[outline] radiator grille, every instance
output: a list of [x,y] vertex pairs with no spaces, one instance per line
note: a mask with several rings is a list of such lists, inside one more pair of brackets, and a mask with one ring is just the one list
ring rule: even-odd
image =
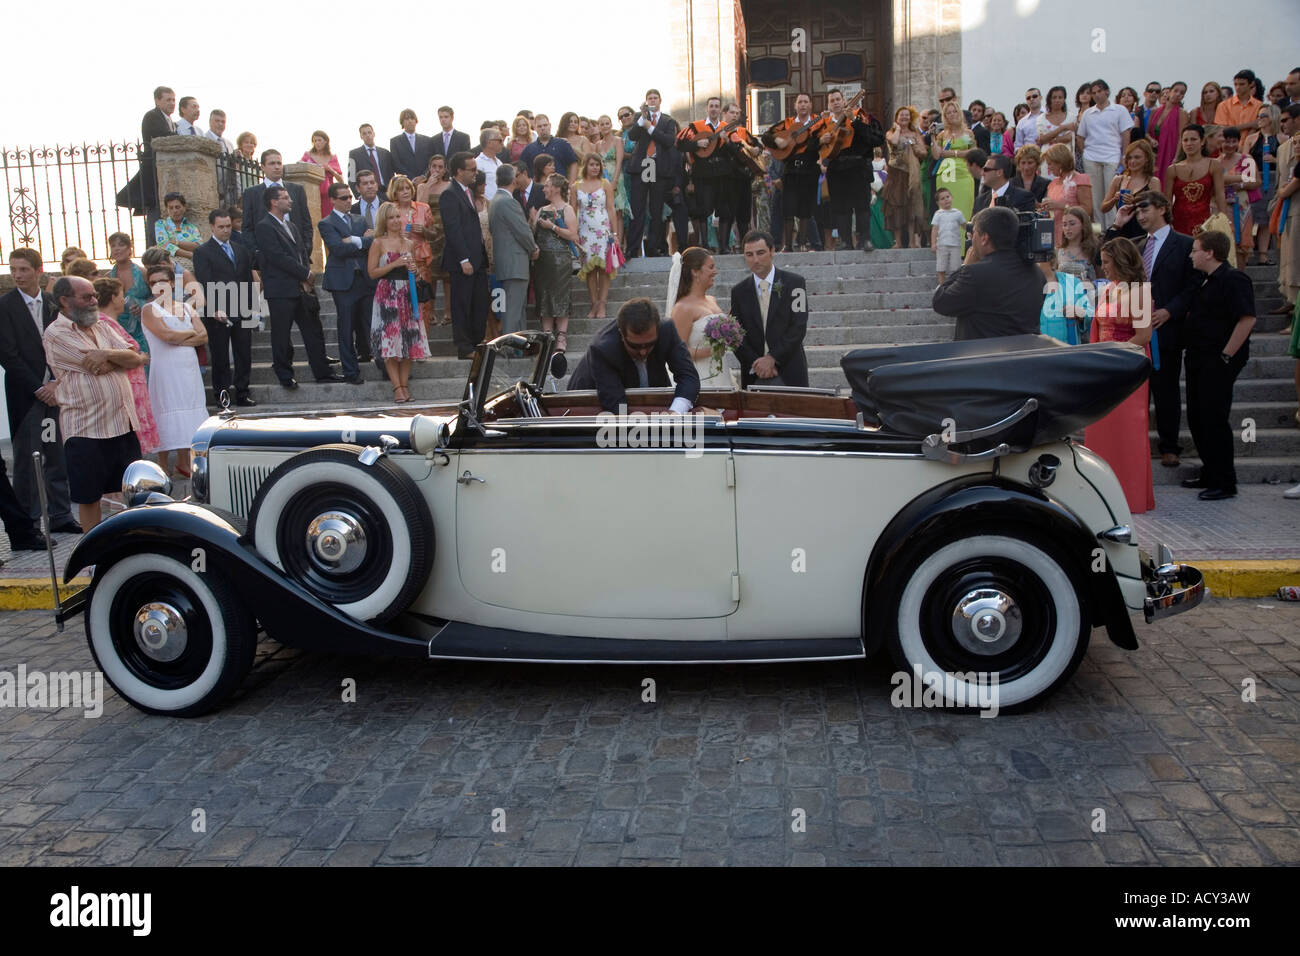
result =
[[227,473],[230,491],[231,511],[241,517],[247,517],[254,498],[260,486],[273,469],[273,465],[258,466],[234,464],[230,466]]

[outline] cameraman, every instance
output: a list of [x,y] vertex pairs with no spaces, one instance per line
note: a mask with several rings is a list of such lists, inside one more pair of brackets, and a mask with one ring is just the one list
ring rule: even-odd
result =
[[1021,257],[1016,250],[1020,220],[1011,208],[996,206],[976,213],[972,223],[970,245],[962,267],[955,271],[934,294],[932,306],[937,313],[957,317],[955,340],[959,340],[1038,333],[1046,278],[1037,265]]

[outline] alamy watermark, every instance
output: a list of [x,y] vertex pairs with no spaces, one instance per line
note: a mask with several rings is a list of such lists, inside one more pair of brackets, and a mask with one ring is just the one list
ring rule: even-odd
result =
[[86,718],[98,718],[103,713],[103,674],[98,671],[54,671],[48,672],[28,671],[25,664],[20,664],[16,672],[0,671],[0,707],[33,708],[45,709],[80,708]]
[[920,664],[914,664],[911,672],[900,671],[893,674],[890,682],[894,687],[890,699],[893,707],[944,708],[979,708],[981,718],[996,717],[999,710],[999,674],[987,672],[924,672]]
[[599,424],[596,436],[597,446],[601,448],[682,448],[688,458],[698,458],[703,455],[704,433],[704,416],[669,412],[628,412],[626,404],[620,404],[617,414],[603,411],[596,416]]

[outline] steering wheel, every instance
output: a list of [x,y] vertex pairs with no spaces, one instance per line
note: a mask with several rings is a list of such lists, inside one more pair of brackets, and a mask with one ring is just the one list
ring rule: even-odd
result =
[[530,384],[519,380],[513,387],[513,391],[516,402],[522,416],[538,418],[545,416],[535,392],[535,387]]

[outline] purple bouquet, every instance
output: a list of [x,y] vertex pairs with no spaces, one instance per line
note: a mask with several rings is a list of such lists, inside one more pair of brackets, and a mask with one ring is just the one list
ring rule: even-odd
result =
[[744,329],[737,319],[730,315],[719,315],[707,321],[704,331],[704,338],[711,345],[714,367],[711,374],[719,374],[722,370],[724,357],[727,350],[737,348],[745,339]]

